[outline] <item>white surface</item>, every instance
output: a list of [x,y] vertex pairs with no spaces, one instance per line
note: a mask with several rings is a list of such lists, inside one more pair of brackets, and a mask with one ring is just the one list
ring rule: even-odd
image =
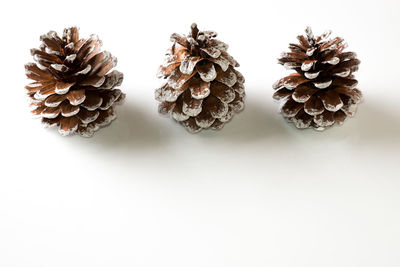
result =
[[[2,100],[0,204],[0,266],[83,267],[93,266],[194,267],[216,266],[327,267],[395,267],[400,266],[400,143],[399,28],[399,1],[245,1],[241,2],[215,1],[113,1],[12,1],[1,4],[1,82]],[[83,34],[97,33],[103,41],[104,48],[120,59],[117,69],[126,74],[122,89],[128,94],[125,105],[118,108],[119,119],[90,139],[61,137],[56,131],[43,129],[38,120],[31,120],[23,87],[26,83],[23,64],[31,60],[28,49],[39,46],[39,36],[49,30],[60,31],[70,25],[79,25]],[[191,135],[181,127],[157,114],[154,90],[160,83],[155,76],[173,32],[187,33],[194,20],[202,30],[217,30],[220,39],[230,44],[230,52],[241,64],[240,70],[246,77],[247,102],[245,110],[221,131]],[[311,130],[301,131],[286,123],[277,112],[278,105],[273,101],[271,85],[289,72],[276,63],[276,58],[310,24],[316,34],[330,28],[349,43],[348,51],[356,51],[362,62],[357,78],[365,99],[357,115],[342,125],[321,133]]]

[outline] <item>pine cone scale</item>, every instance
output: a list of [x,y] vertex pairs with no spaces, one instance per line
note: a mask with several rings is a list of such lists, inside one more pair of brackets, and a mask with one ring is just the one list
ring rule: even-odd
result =
[[316,96],[312,95],[309,100],[305,102],[304,107],[304,111],[308,114],[312,116],[315,116],[320,114],[324,112],[324,107],[322,102],[320,98]]
[[179,71],[180,69],[181,73],[189,75],[194,71],[196,65],[201,61],[202,61],[202,58],[197,56],[191,57],[193,56],[186,56],[182,61],[179,66]]
[[290,92],[289,93],[288,95],[292,95],[291,96],[295,102],[300,103],[306,103],[316,91],[315,89],[309,89],[311,90],[303,91],[295,91],[294,93]]
[[53,94],[46,98],[44,104],[47,107],[56,107],[60,105],[66,98],[66,95],[61,95]]
[[59,107],[43,107],[42,116],[45,118],[50,119],[55,118],[59,115],[61,111]]
[[77,106],[81,104],[85,101],[86,98],[85,91],[84,89],[75,89],[77,90],[69,91],[66,95],[66,97],[71,105],[76,106]]
[[321,100],[323,104],[325,109],[329,111],[335,112],[339,110],[343,107],[343,103],[338,93],[334,90],[330,90],[323,94],[319,94],[318,96]]
[[83,107],[82,107],[77,115],[77,117],[81,120],[83,124],[87,124],[96,120],[100,113],[98,110],[90,111]]
[[335,123],[334,116],[333,118],[334,113],[327,110],[324,110],[324,112],[320,114],[315,116],[314,119],[313,118],[315,124],[319,127],[323,127],[324,128],[332,125]]
[[68,103],[64,101],[60,106],[61,115],[64,117],[70,117],[75,115],[79,112],[80,108],[79,106],[74,106],[69,104],[69,101]]
[[281,88],[283,89],[276,90],[273,95],[273,99],[278,100],[278,101],[283,99],[286,98],[292,94],[292,90],[289,90],[285,88]]
[[196,66],[196,70],[199,74],[201,79],[205,82],[210,82],[214,80],[217,76],[217,73],[213,63],[209,61],[208,61],[204,63],[206,64],[200,64]]
[[60,119],[60,133],[63,135],[69,135],[76,131],[78,128],[78,127],[80,120],[76,117],[65,117],[61,116]]
[[81,105],[83,107],[91,111],[98,109],[99,109],[103,102],[103,98],[95,92],[88,91],[87,93],[86,91],[86,95],[85,99]]
[[210,93],[221,101],[225,103],[229,103],[233,101],[235,98],[235,91],[233,88],[226,85],[217,81],[212,84],[210,89]]
[[210,90],[211,83],[209,82],[204,82],[203,80],[193,78],[190,84],[190,86],[191,96],[195,99],[203,99],[209,96],[211,91]]
[[305,129],[309,127],[310,127],[311,124],[313,120],[313,116],[308,115],[304,110],[300,110],[292,119],[293,124],[294,123],[297,128],[301,129]]

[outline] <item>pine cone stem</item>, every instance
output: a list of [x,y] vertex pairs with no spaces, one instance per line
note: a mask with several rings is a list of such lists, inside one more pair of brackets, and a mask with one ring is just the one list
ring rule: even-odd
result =
[[197,38],[197,36],[199,32],[198,28],[196,23],[193,23],[191,26],[191,34],[192,38],[196,40]]
[[305,31],[307,36],[308,42],[312,45],[314,45],[314,35],[310,26],[308,26]]

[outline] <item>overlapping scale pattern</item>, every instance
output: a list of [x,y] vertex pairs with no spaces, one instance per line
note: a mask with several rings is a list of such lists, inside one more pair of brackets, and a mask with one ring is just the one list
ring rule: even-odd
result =
[[159,113],[167,114],[182,125],[190,132],[198,132],[204,129],[221,129],[226,122],[230,121],[234,114],[241,111],[244,107],[245,92],[244,87],[244,76],[234,68],[240,67],[236,60],[227,53],[228,45],[216,39],[217,33],[210,31],[199,31],[196,24],[192,24],[190,35],[172,34],[171,39],[173,46],[167,52],[165,63],[159,68],[158,77],[165,79],[165,83],[155,91],[155,97],[159,103]]
[[282,101],[281,110],[282,115],[290,122],[293,122],[296,127],[302,129],[312,127],[318,130],[323,130],[335,124],[342,124],[346,118],[354,116],[356,109],[362,98],[362,93],[356,88],[358,83],[353,74],[358,70],[360,62],[357,58],[355,52],[343,52],[347,45],[342,38],[338,37],[334,38],[330,38],[330,32],[327,32],[320,36],[315,37],[308,26],[305,35],[297,36],[299,43],[289,45],[290,52],[283,53],[277,62],[286,68],[295,71],[295,72],[286,77],[282,78],[273,85],[275,92],[272,98]]
[[54,30],[40,37],[42,43],[39,48],[30,50],[36,63],[29,63],[25,65],[27,77],[33,81],[25,87],[31,100],[32,113],[42,118],[42,122],[48,126],[56,126],[61,135],[70,135],[76,133],[87,137],[91,136],[101,127],[107,125],[116,118],[113,106],[124,98],[124,94],[116,87],[120,86],[123,80],[123,73],[111,70],[116,66],[118,60],[106,51],[101,51],[102,43],[95,34],[86,39],[80,39],[77,27],[71,27],[64,30],[61,38]]

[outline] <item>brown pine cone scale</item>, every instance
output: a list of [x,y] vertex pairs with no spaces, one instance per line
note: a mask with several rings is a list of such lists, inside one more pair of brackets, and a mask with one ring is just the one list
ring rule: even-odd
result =
[[159,112],[170,116],[182,125],[190,132],[198,132],[204,129],[221,129],[226,122],[230,121],[234,114],[243,110],[245,93],[243,85],[245,81],[241,73],[234,69],[240,65],[227,53],[228,45],[216,39],[217,33],[210,31],[199,31],[196,24],[192,24],[190,35],[184,36],[172,34],[171,39],[173,46],[168,50],[166,61],[159,69],[158,77],[166,80],[162,87],[155,91],[155,98],[159,103]]
[[342,124],[346,118],[354,116],[356,109],[362,98],[362,94],[356,87],[358,83],[354,77],[353,73],[357,71],[360,61],[356,58],[356,54],[352,52],[343,52],[347,45],[342,38],[338,37],[330,39],[330,32],[325,33],[315,38],[310,28],[306,28],[306,36],[298,36],[299,44],[289,44],[290,52],[282,54],[278,61],[282,65],[288,69],[294,70],[295,72],[281,79],[275,83],[273,87],[275,91],[273,98],[282,101],[281,113],[289,122],[293,122],[296,127],[302,129],[312,127],[318,130],[322,130],[335,124]]
[[25,65],[27,77],[33,81],[26,87],[33,108],[32,113],[42,118],[42,122],[47,126],[57,126],[61,135],[70,135],[76,133],[88,137],[101,127],[110,124],[116,117],[113,106],[124,98],[124,94],[116,87],[122,84],[123,74],[112,69],[116,66],[118,60],[106,51],[100,51],[102,43],[95,34],[86,39],[79,39],[78,28],[72,27],[64,30],[63,36],[59,37],[57,33],[53,31],[40,37],[42,44],[39,49],[32,49],[31,53],[36,63],[29,63]]

